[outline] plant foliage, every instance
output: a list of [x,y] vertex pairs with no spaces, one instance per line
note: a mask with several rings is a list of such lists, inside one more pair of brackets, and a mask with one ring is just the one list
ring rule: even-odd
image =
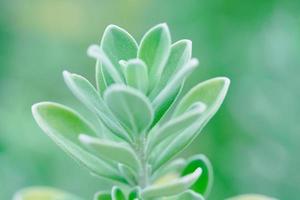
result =
[[[76,98],[84,104],[98,120],[101,130],[97,129],[77,112],[70,108],[53,102],[41,102],[32,106],[32,112],[36,121],[43,131],[60,147],[75,160],[95,175],[112,180],[115,184],[111,191],[105,191],[95,194],[94,200],[110,199],[115,200],[148,200],[152,199],[171,200],[202,200],[209,194],[212,184],[213,174],[210,162],[204,155],[196,155],[186,159],[175,157],[182,151],[194,140],[220,107],[226,95],[230,82],[228,78],[222,77],[214,78],[198,84],[180,99],[183,85],[187,77],[194,72],[198,65],[198,60],[192,57],[192,42],[188,40],[182,40],[172,43],[170,33],[166,24],[159,24],[148,31],[144,36],[139,45],[128,32],[121,28],[113,25],[107,27],[102,38],[100,45],[93,45],[88,48],[88,55],[96,59],[96,87],[82,76],[65,71],[63,75],[66,84]],[[20,192],[15,196],[15,200],[76,200],[81,198],[50,188],[30,188]]]

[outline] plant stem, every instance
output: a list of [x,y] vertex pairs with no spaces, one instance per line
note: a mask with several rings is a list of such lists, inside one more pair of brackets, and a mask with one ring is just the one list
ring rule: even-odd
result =
[[141,134],[141,136],[137,142],[137,146],[136,151],[137,154],[139,159],[140,159],[141,167],[140,171],[138,172],[139,176],[138,179],[138,184],[141,188],[145,188],[148,184],[148,175],[149,175],[146,157],[145,152],[145,147],[146,139],[145,134]]

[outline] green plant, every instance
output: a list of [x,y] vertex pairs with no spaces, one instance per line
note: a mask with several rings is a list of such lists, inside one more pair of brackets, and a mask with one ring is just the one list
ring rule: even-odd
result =
[[[110,199],[117,200],[155,199],[174,200],[201,200],[209,194],[212,184],[213,177],[211,164],[204,155],[195,155],[188,159],[174,158],[196,138],[202,129],[218,110],[223,101],[228,89],[230,81],[224,77],[214,78],[198,84],[180,99],[180,96],[185,79],[195,70],[198,64],[198,60],[192,57],[192,42],[188,40],[181,40],[172,44],[169,30],[166,24],[160,24],[147,31],[139,45],[129,33],[114,25],[107,26],[100,45],[92,45],[88,50],[88,54],[97,60],[96,69],[96,81],[97,89],[87,80],[81,76],[67,72],[63,72],[64,80],[71,91],[93,114],[101,126],[101,130],[97,129],[75,111],[65,106],[50,102],[43,102],[33,105],[32,110],[34,118],[38,124],[49,137],[69,155],[95,175],[113,181],[115,185],[111,191],[96,193],[94,200]],[[52,199],[69,200],[81,199],[65,192],[47,188],[30,188],[17,193],[14,200],[48,200]]]

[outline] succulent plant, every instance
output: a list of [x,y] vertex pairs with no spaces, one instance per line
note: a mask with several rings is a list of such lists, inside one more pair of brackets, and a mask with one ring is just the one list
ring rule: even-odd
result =
[[[82,76],[65,71],[63,73],[64,80],[71,91],[91,112],[100,126],[90,123],[77,112],[70,108],[60,104],[51,102],[43,102],[32,105],[32,112],[36,121],[41,128],[55,143],[80,164],[85,167],[94,175],[111,180],[115,185],[111,191],[99,192],[94,196],[94,200],[110,199],[115,200],[148,200],[152,199],[173,200],[203,200],[209,193],[212,185],[213,175],[211,164],[205,155],[198,154],[187,159],[175,157],[182,151],[198,136],[202,129],[218,110],[223,101],[228,89],[230,82],[228,78],[222,77],[214,78],[200,83],[188,91],[185,95],[181,94],[184,83],[187,77],[197,68],[198,60],[192,57],[192,42],[188,40],[182,40],[172,43],[169,30],[166,24],[159,24],[148,31],[143,37],[139,45],[127,31],[114,25],[109,25],[104,32],[100,45],[93,45],[88,48],[88,55],[96,59],[96,88]],[[30,188],[19,192],[15,196],[14,200],[78,200],[82,198],[54,189],[48,188]]]

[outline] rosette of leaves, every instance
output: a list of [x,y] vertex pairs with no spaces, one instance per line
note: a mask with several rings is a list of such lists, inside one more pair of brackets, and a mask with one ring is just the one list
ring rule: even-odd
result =
[[[197,68],[198,60],[192,57],[192,42],[188,40],[182,40],[172,43],[169,30],[166,24],[159,24],[148,31],[143,37],[139,45],[127,31],[114,25],[107,26],[100,44],[89,46],[88,55],[96,59],[96,87],[82,76],[65,71],[63,75],[66,84],[71,91],[91,112],[101,127],[97,129],[77,112],[70,108],[60,104],[51,102],[43,102],[32,105],[33,116],[40,127],[55,143],[80,164],[85,167],[94,175],[113,181],[114,186],[111,191],[105,191],[99,192],[94,196],[94,200],[148,200],[152,199],[177,200],[202,200],[207,196],[211,188],[213,176],[211,164],[204,155],[196,155],[187,159],[175,157],[182,151],[198,136],[202,129],[218,110],[223,101],[228,89],[230,81],[224,77],[214,78],[200,83],[188,91],[185,95],[181,95],[182,88],[187,77]],[[30,188],[22,191],[15,195],[15,200],[76,200],[81,198],[61,191],[49,188]]]

